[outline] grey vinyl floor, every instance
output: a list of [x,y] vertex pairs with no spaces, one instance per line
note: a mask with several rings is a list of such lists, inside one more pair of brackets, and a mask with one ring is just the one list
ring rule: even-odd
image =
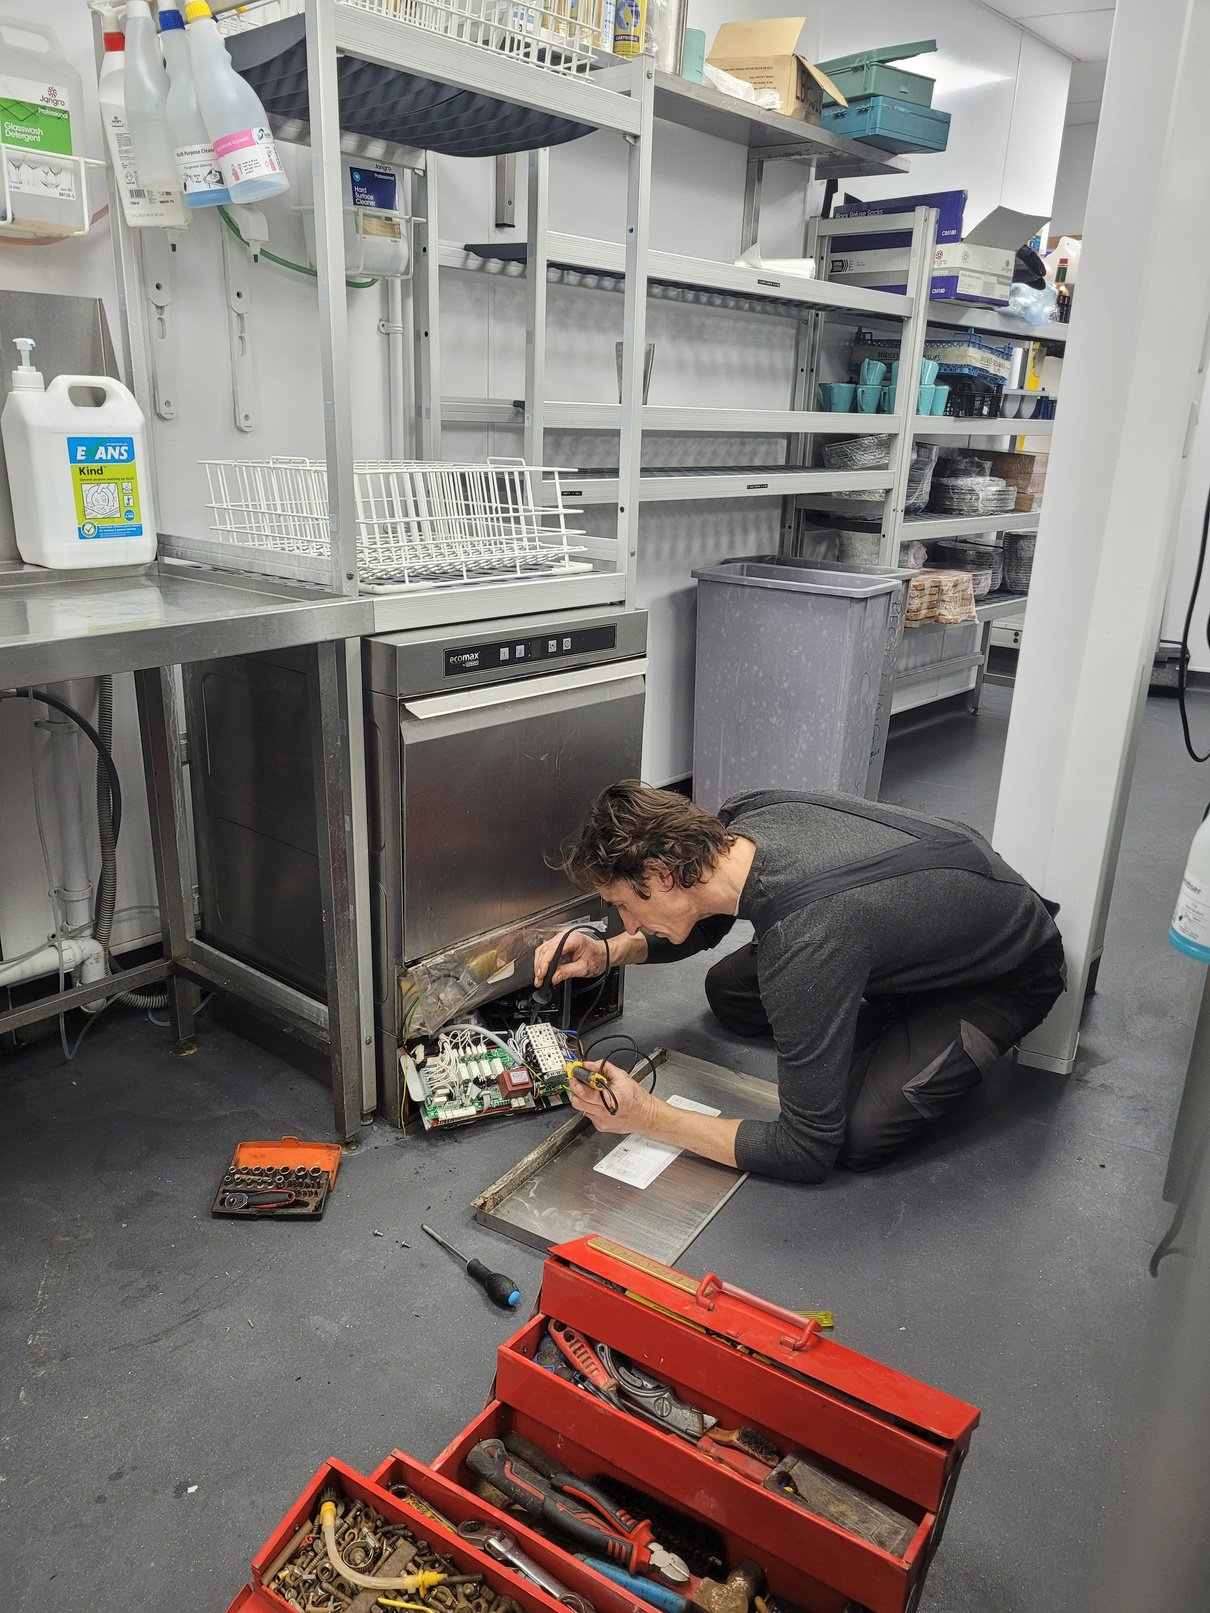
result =
[[[518,1279],[529,1303],[538,1294],[540,1257],[473,1224],[468,1201],[540,1138],[541,1118],[406,1141],[379,1124],[345,1158],[330,1209],[318,1225],[214,1221],[208,1209],[223,1164],[240,1138],[328,1135],[330,1102],[320,1086],[217,1025],[207,1024],[196,1057],[176,1060],[147,1018],[116,1009],[97,1024],[70,1065],[51,1040],[0,1063],[0,1247],[0,1583],[7,1612],[225,1609],[247,1576],[249,1560],[326,1455],[366,1469],[396,1445],[429,1460],[484,1402],[507,1321],[418,1230],[422,1217]],[[977,1404],[984,1414],[922,1605],[928,1613],[1003,1613],[1078,1608],[1106,1551],[1128,1472],[1123,1443],[1148,1365],[1146,1337],[1166,1281],[1147,1277],[1146,1260],[1169,1218],[1160,1188],[1202,974],[1167,946],[1166,928],[1187,845],[1210,790],[1181,751],[1175,705],[1149,700],[1099,992],[1089,1007],[1077,1073],[1068,1080],[1005,1067],[923,1148],[880,1173],[804,1188],[750,1179],[684,1256],[686,1270],[716,1270],[788,1307],[832,1307],[841,1340]],[[979,718],[949,712],[899,724],[890,744],[883,796],[990,828],[1009,702],[1006,690],[990,687]],[[636,1038],[772,1076],[772,1053],[720,1034],[698,989],[707,960],[629,973],[626,1027]]]

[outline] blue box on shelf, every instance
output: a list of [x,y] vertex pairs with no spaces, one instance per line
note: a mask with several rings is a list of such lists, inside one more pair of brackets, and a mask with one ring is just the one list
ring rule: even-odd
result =
[[[918,207],[936,208],[938,216],[936,239],[938,245],[960,242],[963,238],[965,209],[968,197],[967,190],[951,190],[942,192],[880,198],[868,202],[849,200],[834,209],[833,218],[860,218],[913,212]],[[835,237],[830,245],[833,252],[852,250],[868,251],[909,246],[911,241],[910,229],[882,234],[854,237]]]
[[950,113],[885,96],[871,96],[849,107],[831,106],[823,108],[822,125],[833,133],[864,142],[893,153],[944,151],[947,147],[950,122]]

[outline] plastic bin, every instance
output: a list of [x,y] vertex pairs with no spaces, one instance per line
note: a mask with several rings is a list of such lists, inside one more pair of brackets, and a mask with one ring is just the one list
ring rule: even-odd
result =
[[950,113],[883,96],[872,96],[845,108],[838,106],[824,107],[822,115],[822,126],[836,134],[862,141],[893,153],[939,151],[946,150],[950,124]]
[[695,801],[713,811],[731,794],[750,788],[831,789],[862,796],[877,782],[884,733],[880,715],[890,639],[901,622],[903,581],[893,574],[871,575],[852,569],[758,561],[694,570],[698,591],[693,788]]

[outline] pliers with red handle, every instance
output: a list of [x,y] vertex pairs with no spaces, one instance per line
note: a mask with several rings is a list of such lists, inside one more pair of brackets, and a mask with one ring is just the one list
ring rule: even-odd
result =
[[531,1515],[566,1534],[598,1556],[632,1574],[650,1574],[676,1586],[686,1584],[690,1577],[685,1561],[654,1539],[650,1521],[636,1519],[587,1482],[559,1468],[543,1456],[543,1462],[553,1470],[545,1474],[512,1453],[501,1439],[489,1438],[476,1444],[467,1454],[467,1465]]

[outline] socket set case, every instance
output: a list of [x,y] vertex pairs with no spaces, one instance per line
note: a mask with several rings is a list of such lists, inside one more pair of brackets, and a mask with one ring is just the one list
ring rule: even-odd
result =
[[[341,1151],[339,1145],[303,1142],[291,1135],[276,1141],[239,1143],[220,1181],[210,1210],[213,1217],[272,1219],[321,1218],[338,1171]],[[267,1208],[256,1203],[257,1194],[287,1191],[294,1193],[296,1202]]]
[[[768,1594],[808,1613],[909,1613],[918,1605],[928,1566],[939,1544],[978,1409],[821,1335],[818,1324],[735,1289],[712,1274],[696,1279],[596,1236],[554,1247],[546,1264],[535,1315],[499,1347],[493,1399],[428,1467],[396,1450],[367,1478],[333,1460],[322,1467],[252,1563],[252,1581],[228,1612],[279,1613],[293,1605],[267,1587],[268,1570],[310,1516],[325,1485],[368,1500],[385,1518],[402,1514],[439,1550],[487,1578],[504,1576],[508,1593],[529,1613],[554,1613],[559,1604],[469,1543],[408,1508],[390,1489],[404,1485],[455,1523],[481,1517],[505,1527],[523,1550],[602,1613],[651,1613],[650,1605],[589,1567],[568,1547],[536,1534],[524,1517],[501,1512],[477,1495],[466,1457],[477,1442],[512,1431],[530,1440],[583,1478],[599,1475],[643,1491],[705,1531],[722,1535],[728,1569],[748,1557],[765,1569]],[[699,1450],[697,1446],[549,1371],[534,1360],[549,1321],[559,1321],[618,1351],[726,1427],[749,1427],[784,1452],[801,1452],[902,1522],[902,1544],[889,1550]]]

